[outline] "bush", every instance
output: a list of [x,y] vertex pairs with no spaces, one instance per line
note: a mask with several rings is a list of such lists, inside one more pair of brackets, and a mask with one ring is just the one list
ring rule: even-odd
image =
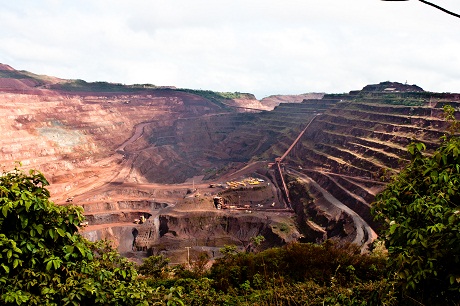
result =
[[91,243],[78,234],[78,227],[84,220],[82,208],[73,206],[58,206],[49,201],[49,192],[45,187],[48,183],[42,174],[32,170],[27,174],[15,168],[16,170],[0,174],[0,272],[0,304],[7,305],[145,305],[147,300],[161,300],[144,282],[138,281],[136,271],[131,263],[121,256],[106,242]]
[[239,288],[240,284],[248,281],[252,284],[260,285],[262,276],[265,284],[272,283],[275,279],[291,282],[302,282],[311,280],[322,286],[328,284],[332,277],[341,285],[346,285],[354,282],[365,281],[378,281],[385,277],[386,258],[361,254],[358,246],[349,244],[341,246],[332,241],[328,241],[321,245],[294,243],[281,248],[272,248],[256,254],[250,253],[239,253],[235,255],[217,259],[211,269],[210,277],[215,280],[216,289],[226,291],[230,288]]

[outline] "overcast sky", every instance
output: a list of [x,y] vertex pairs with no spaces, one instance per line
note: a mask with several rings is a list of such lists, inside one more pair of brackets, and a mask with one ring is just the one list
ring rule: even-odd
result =
[[[390,80],[419,85],[426,90],[445,92],[460,92],[460,20],[415,0],[400,2],[386,2],[378,0],[289,0],[280,1],[264,0],[129,0],[67,0],[0,0],[0,62],[17,69],[69,79],[117,82],[126,84],[147,83],[197,89],[253,93],[259,98],[274,94],[294,94],[310,92],[339,93],[361,88],[367,84]],[[431,0],[448,9],[460,13],[460,0]]]

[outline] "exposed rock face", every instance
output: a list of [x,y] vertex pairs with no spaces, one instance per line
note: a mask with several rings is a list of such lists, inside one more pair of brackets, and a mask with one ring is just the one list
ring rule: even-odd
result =
[[317,118],[288,159],[291,166],[300,167],[302,172],[310,176],[337,198],[360,215],[369,224],[378,229],[370,213],[370,205],[375,195],[385,186],[380,178],[387,178],[407,163],[409,157],[405,148],[411,141],[423,141],[430,148],[434,148],[446,130],[447,124],[442,118],[442,107],[447,104],[458,105],[458,96],[453,94],[441,95],[418,91],[404,93],[389,93],[376,91],[380,86],[370,86],[372,92],[356,92],[352,95],[326,95],[323,99],[335,99],[336,103]]
[[[260,235],[266,237],[268,244],[273,246],[282,244],[286,242],[278,236],[274,234],[270,224],[276,224],[264,216],[260,216],[246,213],[242,214],[232,214],[217,212],[194,212],[192,213],[185,213],[178,215],[164,215],[160,216],[160,242],[167,245],[170,238],[177,237],[181,239],[184,245],[196,245],[212,247],[219,247],[226,244],[231,245],[235,244],[241,246],[245,246],[249,243],[251,238]],[[171,240],[172,246],[176,244],[175,238]],[[171,249],[171,247],[166,247],[166,249]]]
[[289,187],[293,208],[297,216],[297,222],[301,231],[304,235],[304,240],[311,242],[322,242],[328,239],[345,239],[352,243],[356,235],[356,229],[354,226],[352,217],[342,210],[334,205],[324,198],[320,191],[302,181],[298,180],[291,176],[290,179]]
[[[216,252],[220,245],[234,243],[245,247],[252,235],[263,234],[267,239],[266,246],[282,244],[301,235],[285,221],[296,216],[300,230],[307,240],[314,241],[335,237],[366,243],[370,235],[360,232],[357,217],[345,209],[337,209],[323,192],[314,192],[315,183],[375,228],[379,228],[370,215],[370,204],[375,196],[384,186],[380,179],[397,170],[409,160],[404,148],[414,139],[425,142],[429,148],[435,148],[447,125],[442,118],[442,106],[447,105],[459,106],[460,94],[440,94],[425,92],[418,86],[387,82],[367,86],[362,90],[345,94],[292,97],[272,97],[259,101],[247,94],[231,99],[218,99],[206,93],[151,86],[129,86],[99,82],[69,81],[15,70],[7,65],[0,65],[0,128],[3,136],[0,140],[0,164],[6,169],[12,169],[14,161],[21,161],[25,167],[41,170],[50,181],[53,199],[64,204],[66,199],[85,208],[89,226],[82,231],[90,239],[111,238],[123,253],[152,248],[157,251],[177,250],[177,260],[183,260],[185,245]],[[258,199],[259,195],[240,193],[244,200],[267,204],[276,199],[275,211],[231,212],[216,212],[210,199],[220,191],[208,188],[209,183],[221,183],[242,175],[269,172],[267,164],[283,154],[313,117],[317,118],[283,162],[286,171],[310,184],[310,197],[300,194],[293,207],[297,215],[285,210],[281,190],[274,178],[271,183],[276,192],[267,199]],[[143,224],[134,224],[142,215],[147,219]],[[236,197],[229,196],[227,201],[236,202]]]
[[[40,169],[53,184],[55,191],[61,193],[71,189],[76,180],[98,175],[99,169],[91,169],[97,162],[103,167],[113,167],[122,161],[123,156],[113,154],[131,136],[136,126],[144,122],[153,122],[157,125],[172,125],[178,118],[191,117],[216,112],[221,109],[205,99],[186,93],[165,90],[147,91],[140,93],[76,93],[54,92],[47,90],[40,90],[40,94],[35,94],[37,89],[28,87],[23,93],[0,93],[1,104],[0,125],[4,137],[1,142],[0,163],[10,169],[13,161],[20,160],[25,167]],[[120,153],[125,153],[128,148],[122,147]],[[16,86],[9,91],[19,91]]]
[[[219,255],[219,248],[225,245],[235,245],[245,250],[251,242],[251,238],[261,235],[265,236],[264,248],[283,245],[288,242],[297,240],[300,236],[299,232],[292,226],[272,220],[266,216],[247,213],[230,213],[219,211],[213,211],[203,212],[193,211],[189,212],[166,214],[153,213],[150,217],[145,213],[141,214],[149,218],[143,223],[127,225],[126,219],[132,220],[140,214],[136,212],[129,212],[107,213],[94,215],[90,214],[88,220],[91,225],[91,229],[83,231],[83,235],[90,240],[108,239],[114,241],[117,248],[127,256],[140,251],[156,253],[162,253],[172,258],[183,256],[185,247],[190,247],[210,251],[211,258]],[[104,227],[96,226],[100,223],[106,222]],[[277,233],[278,228],[283,228],[283,233]]]

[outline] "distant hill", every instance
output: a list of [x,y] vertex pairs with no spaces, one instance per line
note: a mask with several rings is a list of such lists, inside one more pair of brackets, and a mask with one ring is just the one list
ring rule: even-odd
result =
[[314,99],[321,99],[324,95],[326,93],[304,93],[306,94],[292,95],[273,95],[266,97],[261,100],[261,104],[262,104],[267,107],[271,108],[275,108],[277,106],[282,103],[299,103],[305,100]]
[[420,87],[416,85],[412,85],[404,84],[396,82],[392,82],[386,81],[387,82],[382,82],[378,84],[367,85],[361,90],[364,92],[423,92],[424,90]]
[[63,81],[63,80],[53,77],[38,75],[25,71],[18,71],[12,68],[11,66],[0,63],[0,91],[21,92],[30,92],[41,93],[35,89],[44,88],[52,84],[55,84]]

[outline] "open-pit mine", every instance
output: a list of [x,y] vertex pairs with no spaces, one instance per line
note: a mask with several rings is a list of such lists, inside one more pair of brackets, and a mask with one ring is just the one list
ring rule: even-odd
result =
[[459,106],[460,94],[428,92],[417,86],[391,82],[383,82],[344,94],[314,94],[269,97],[259,101],[251,94],[235,94],[161,87],[148,84],[128,85],[60,79],[16,70],[0,63],[0,163],[4,172],[13,169],[20,161],[23,169],[38,169],[48,178],[53,202],[63,205],[78,205],[84,208],[86,220],[81,226],[81,234],[91,240],[110,239],[123,255],[136,260],[151,254],[165,254],[174,263],[181,263],[205,251],[211,258],[220,256],[219,249],[225,245],[234,245],[247,250],[252,247],[253,238],[262,235],[265,239],[259,247],[266,248],[296,241],[320,242],[332,238],[358,243],[364,250],[377,237],[379,226],[370,215],[370,205],[391,174],[396,172],[409,160],[405,147],[412,141],[423,141],[429,149],[435,147],[447,128],[443,115],[443,105]]

